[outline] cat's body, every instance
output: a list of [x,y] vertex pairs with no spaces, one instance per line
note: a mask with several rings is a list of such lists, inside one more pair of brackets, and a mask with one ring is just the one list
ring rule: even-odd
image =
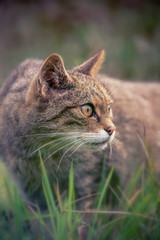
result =
[[151,169],[156,172],[160,172],[160,104],[160,84],[155,82],[150,83],[138,82],[128,82],[110,78],[104,75],[100,75],[99,78],[113,94],[114,103],[112,107],[114,114],[113,120],[117,128],[116,135],[119,141],[113,149],[110,161],[113,166],[117,169],[120,175],[121,179],[125,184],[135,173],[140,166],[147,166],[148,162],[151,168],[154,168],[154,164],[156,169]]
[[[71,161],[74,160],[75,185],[77,197],[82,197],[95,192],[95,184],[100,177],[100,172],[102,164],[96,154],[91,150],[85,150],[94,148],[97,149],[105,148],[108,142],[113,139],[115,132],[115,128],[110,119],[110,104],[111,100],[104,87],[97,80],[93,78],[94,71],[98,71],[99,65],[103,57],[104,52],[101,52],[86,62],[86,64],[67,72],[64,68],[62,60],[59,55],[53,54],[44,62],[30,59],[21,64],[13,73],[4,85],[1,91],[0,96],[0,153],[6,165],[15,177],[21,189],[29,194],[30,199],[38,201],[43,207],[44,203],[41,180],[41,172],[39,150],[40,150],[51,184],[58,182],[61,190],[67,189],[69,172]],[[87,145],[82,151],[77,151],[82,145]],[[86,73],[81,73],[83,69]]]
[[[102,75],[98,76],[99,80],[96,80],[94,76],[97,72],[101,64],[103,57],[103,52],[100,52],[79,67],[67,72],[60,57],[55,54],[51,55],[45,62],[37,60],[28,60],[21,64],[6,82],[0,93],[0,154],[5,163],[18,181],[22,190],[29,193],[31,199],[35,199],[43,205],[43,193],[41,185],[41,172],[39,156],[39,150],[40,150],[52,185],[58,181],[60,188],[66,189],[68,182],[68,177],[71,161],[74,160],[75,185],[77,197],[82,197],[96,192],[96,188],[100,177],[103,155],[109,156],[109,149],[105,146],[112,141],[115,133],[115,128],[111,120],[110,104],[111,100],[109,92],[115,90],[113,107],[118,136],[120,143],[113,149],[112,158],[112,162],[119,171],[122,178],[126,179],[136,162],[140,164],[146,157],[143,147],[144,129],[145,128],[145,137],[149,143],[153,145],[158,163],[158,157],[160,146],[160,125],[159,121],[160,113],[160,109],[158,105],[160,94],[160,89],[159,84],[131,83],[122,82],[110,79]],[[96,150],[103,149],[100,151],[92,151],[93,146]],[[86,148],[81,148],[85,144]],[[151,105],[150,101],[155,104]]]

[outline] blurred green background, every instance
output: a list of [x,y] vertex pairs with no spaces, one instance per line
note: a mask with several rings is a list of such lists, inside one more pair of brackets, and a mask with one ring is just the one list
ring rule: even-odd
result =
[[53,1],[49,0],[33,1],[21,0],[17,1],[7,0],[0,0],[0,85],[16,66],[22,61],[27,58],[35,58],[44,59],[50,54],[54,52],[58,53],[63,57],[67,70],[81,63],[102,48],[106,49],[106,60],[102,72],[114,77],[131,80],[160,81],[160,1],[130,0],[118,0],[76,1],[72,0],[68,1],[62,0],[57,0]]

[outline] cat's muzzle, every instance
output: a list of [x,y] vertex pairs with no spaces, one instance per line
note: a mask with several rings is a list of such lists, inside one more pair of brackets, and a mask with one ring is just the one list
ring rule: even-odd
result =
[[91,147],[92,149],[92,146],[95,150],[96,148],[98,149],[102,149],[106,148],[109,143],[111,143],[114,138],[115,134],[115,129],[110,135],[107,131],[103,130],[98,131],[100,132],[94,133],[90,133],[92,132],[87,133],[83,133],[82,136],[85,141],[86,141],[86,145]]

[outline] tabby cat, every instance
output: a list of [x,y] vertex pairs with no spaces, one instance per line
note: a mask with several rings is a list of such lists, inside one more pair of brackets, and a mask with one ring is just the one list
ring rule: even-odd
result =
[[29,59],[19,65],[6,82],[0,92],[0,154],[6,165],[12,173],[20,187],[28,196],[33,201],[38,202],[41,207],[45,207],[45,203],[42,190],[40,161],[39,152],[41,153],[51,184],[58,182],[61,192],[67,188],[70,165],[72,160],[74,160],[74,173],[76,194],[77,198],[92,194],[96,191],[97,184],[100,178],[102,163],[102,156],[96,152],[107,148],[111,143],[115,135],[115,127],[112,122],[111,97],[108,91],[100,81],[95,76],[102,64],[104,57],[104,51],[102,50],[83,64],[69,71],[65,69],[62,58],[57,54],[51,54],[44,62],[39,60]]
[[[160,171],[160,109],[159,105],[160,93],[160,83],[127,82],[113,79],[101,74],[97,74],[104,59],[104,51],[102,50],[83,64],[68,71],[65,69],[62,58],[56,54],[50,55],[44,62],[39,60],[29,59],[22,63],[11,75],[4,85],[0,92],[0,154],[6,165],[23,191],[28,194],[28,199],[38,202],[41,207],[45,208],[45,202],[41,182],[41,173],[39,153],[40,151],[52,186],[57,180],[62,192],[67,189],[69,171],[72,159],[74,163],[74,181],[77,199],[78,198],[97,192],[97,186],[101,176],[102,160],[104,156],[111,161],[107,165],[114,165],[119,174],[121,181],[126,184],[137,168],[141,165],[149,164],[152,168],[152,171]],[[82,202],[79,207],[84,209],[89,206]],[[114,118],[112,115],[111,105],[112,101],[111,96],[114,100],[113,106]],[[116,138],[114,138],[115,134],[115,127],[116,125]],[[115,125],[112,122],[113,118]]]

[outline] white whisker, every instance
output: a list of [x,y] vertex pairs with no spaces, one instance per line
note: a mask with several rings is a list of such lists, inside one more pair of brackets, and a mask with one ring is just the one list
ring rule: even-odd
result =
[[59,168],[62,161],[62,160],[69,150],[71,149],[76,145],[82,141],[84,140],[82,139],[78,139],[75,143],[74,142],[71,143],[74,143],[72,146],[67,149],[62,156],[60,160],[56,171],[58,171]]
[[46,132],[42,133],[32,134],[18,136],[18,138],[34,137],[38,136],[47,137],[52,137],[62,135],[67,135],[80,134],[80,132],[63,132],[49,133],[44,133]]
[[67,140],[74,138],[75,138],[75,134],[74,136],[71,136],[67,138],[66,136],[56,139],[53,140],[47,143],[46,143],[39,147],[31,153],[25,157],[27,158],[39,151],[41,149],[53,143],[58,141],[58,143],[54,145],[50,148],[51,150],[54,146],[55,147],[61,143],[66,141]]
[[112,142],[112,143],[117,145],[120,144],[118,145],[122,144],[121,141],[116,138],[114,138]]
[[[25,157],[27,158],[31,156],[37,152],[41,149],[44,148],[44,147],[49,145],[55,142],[55,141],[58,141],[58,139],[56,140],[55,139],[39,147],[28,155]],[[59,139],[59,141],[60,141],[60,140]]]
[[[59,151],[63,149],[67,146],[70,145],[76,141],[71,141],[73,142],[68,143],[55,151],[47,157],[44,161],[44,163],[52,156]],[[77,139],[76,138],[76,140],[77,140]]]
[[85,145],[86,140],[85,142],[83,138],[83,140],[84,142],[79,145],[69,156],[72,156],[84,143]]
[[112,154],[112,143],[110,143],[109,146],[110,151],[109,154],[109,158]]

